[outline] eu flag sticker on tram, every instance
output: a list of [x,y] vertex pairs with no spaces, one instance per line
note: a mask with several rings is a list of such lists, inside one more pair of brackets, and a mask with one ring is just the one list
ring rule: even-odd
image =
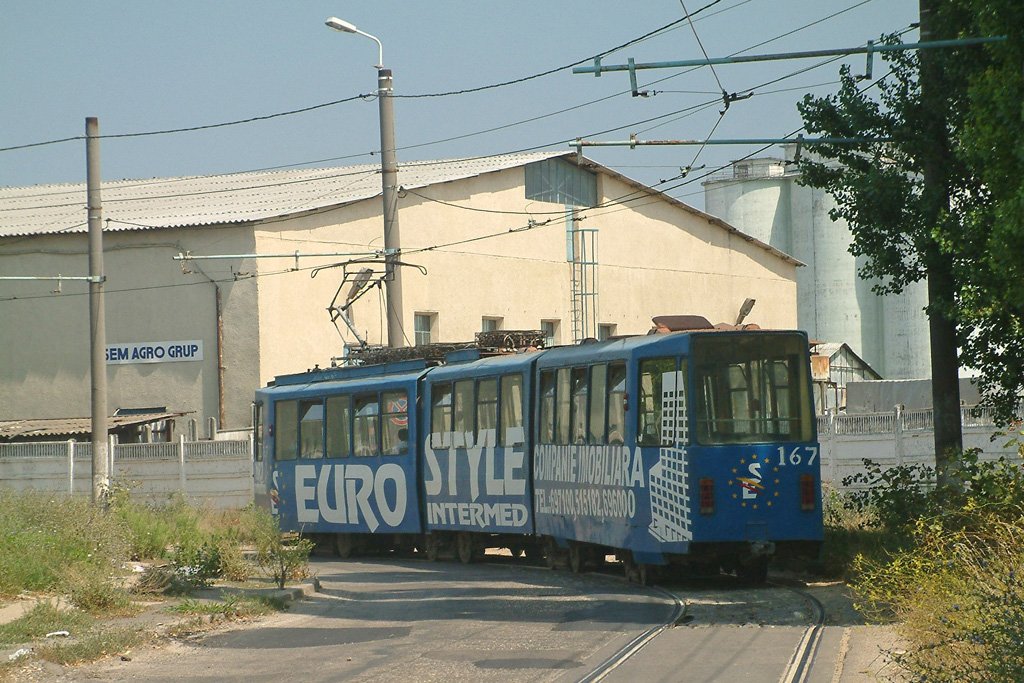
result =
[[[737,486],[739,491],[733,493],[733,498],[742,500],[741,506],[746,508],[749,501],[755,509],[757,508],[759,500],[766,490],[762,468],[770,466],[768,462],[759,460],[758,454],[752,454],[739,460],[739,467],[732,468],[732,473],[736,476],[728,482],[730,486]],[[769,507],[772,502],[768,501]]]

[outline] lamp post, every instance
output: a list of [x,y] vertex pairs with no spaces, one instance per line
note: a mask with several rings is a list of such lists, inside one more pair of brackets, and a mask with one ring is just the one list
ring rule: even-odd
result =
[[397,165],[394,129],[393,98],[393,82],[391,70],[383,67],[382,42],[373,35],[363,32],[350,23],[332,16],[325,22],[328,27],[340,32],[357,34],[370,38],[378,44],[379,58],[375,67],[378,71],[378,93],[381,151],[382,191],[385,256],[385,279],[388,346],[393,347],[405,346],[401,322],[402,316],[401,285],[400,268],[396,266],[400,253],[400,236],[397,212]]

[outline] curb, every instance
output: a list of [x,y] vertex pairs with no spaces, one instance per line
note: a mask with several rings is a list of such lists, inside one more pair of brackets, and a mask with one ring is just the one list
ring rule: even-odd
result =
[[287,601],[293,601],[314,595],[313,594],[321,592],[321,586],[318,577],[315,576],[302,584],[289,589],[279,590],[275,596]]

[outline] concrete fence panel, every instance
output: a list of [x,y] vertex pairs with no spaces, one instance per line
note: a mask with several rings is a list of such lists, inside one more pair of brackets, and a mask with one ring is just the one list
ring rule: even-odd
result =
[[[252,459],[251,439],[187,442],[180,438],[178,442],[143,444],[115,444],[111,450],[112,459],[111,476],[113,486],[126,486],[132,498],[149,504],[163,504],[176,495],[184,495],[191,503],[217,508],[241,508],[253,500]],[[91,495],[91,445],[73,442],[41,442],[35,443],[0,444],[0,487],[21,491],[28,490],[77,495]]]

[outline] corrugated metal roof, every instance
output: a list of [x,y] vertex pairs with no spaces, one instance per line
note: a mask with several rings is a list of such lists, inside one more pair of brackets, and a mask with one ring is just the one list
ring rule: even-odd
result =
[[[36,437],[44,437],[73,436],[91,434],[91,418],[56,418],[52,419],[35,419],[0,421],[0,440],[20,439]],[[108,417],[108,429],[112,431],[126,427],[147,424],[176,418],[187,414],[182,412],[162,412],[115,416]]]
[[[379,165],[356,166],[245,173],[222,175],[107,181],[101,185],[103,216],[108,221],[106,230],[134,230],[247,222],[336,206],[377,196],[381,193]],[[0,188],[0,237],[87,231],[86,184],[71,184]],[[410,189],[477,176],[572,153],[548,151],[537,153],[403,163],[399,167],[399,184]]]
[[[253,172],[218,175],[108,181],[101,184],[101,195],[105,232],[244,223],[334,207],[379,196],[381,189],[379,164],[342,167]],[[0,187],[0,237],[87,232],[86,185],[82,183],[20,187]],[[531,153],[400,163],[397,180],[402,187],[413,189],[469,178],[553,158],[576,158],[572,151],[548,151]],[[758,246],[791,264],[805,264],[715,217],[585,158],[583,168],[607,174],[676,206]]]

